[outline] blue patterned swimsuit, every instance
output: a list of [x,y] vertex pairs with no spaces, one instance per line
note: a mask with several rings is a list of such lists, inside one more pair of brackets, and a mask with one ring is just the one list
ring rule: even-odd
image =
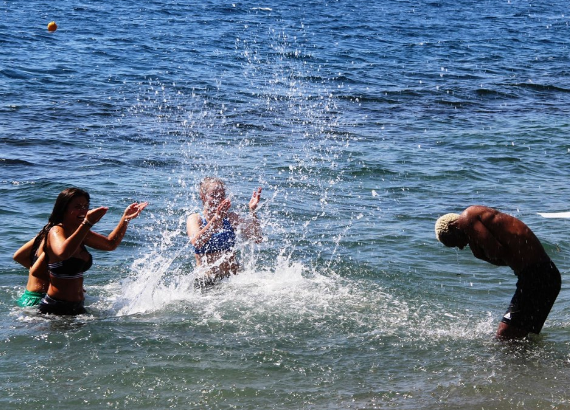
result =
[[[228,218],[224,218],[222,222],[222,229],[211,236],[207,243],[200,247],[194,247],[195,253],[199,255],[208,254],[218,252],[230,251],[235,246],[236,240],[236,234]],[[202,226],[206,226],[207,222],[205,218],[201,215]]]

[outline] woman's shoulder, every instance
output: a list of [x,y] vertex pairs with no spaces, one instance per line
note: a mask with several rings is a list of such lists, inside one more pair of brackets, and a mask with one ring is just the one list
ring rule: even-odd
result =
[[56,235],[62,234],[65,232],[63,226],[60,224],[59,224],[52,226],[48,233],[51,235],[57,234]]
[[187,218],[187,224],[201,224],[201,223],[204,218],[202,214],[200,213],[192,213],[194,214],[190,214]]
[[227,217],[227,218],[232,225],[240,224],[242,220],[242,218],[235,212],[228,212]]

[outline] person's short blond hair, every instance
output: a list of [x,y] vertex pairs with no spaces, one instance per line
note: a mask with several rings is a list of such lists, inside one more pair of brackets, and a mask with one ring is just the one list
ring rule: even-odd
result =
[[201,182],[199,186],[199,189],[200,195],[205,195],[208,190],[212,187],[217,186],[219,186],[225,189],[225,185],[224,183],[221,179],[214,177],[205,177]]
[[437,240],[441,242],[442,240],[441,238],[446,236],[450,234],[450,224],[457,220],[461,215],[454,213],[449,213],[442,216],[436,221],[435,226],[435,232]]

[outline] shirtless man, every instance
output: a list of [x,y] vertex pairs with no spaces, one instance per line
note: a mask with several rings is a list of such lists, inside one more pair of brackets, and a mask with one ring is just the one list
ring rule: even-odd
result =
[[523,222],[511,216],[485,206],[470,206],[460,214],[446,214],[438,219],[435,226],[436,238],[446,246],[462,249],[468,244],[475,257],[498,266],[509,266],[518,278],[516,290],[509,306],[499,325],[496,336],[500,339],[525,338],[529,332],[539,334],[561,288],[561,277],[558,270],[545,251],[537,237]]

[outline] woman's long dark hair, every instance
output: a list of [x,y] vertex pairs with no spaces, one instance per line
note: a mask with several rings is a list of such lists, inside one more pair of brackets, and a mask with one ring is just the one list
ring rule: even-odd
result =
[[[47,236],[52,227],[63,222],[63,219],[69,204],[75,197],[85,197],[89,203],[90,199],[90,196],[88,192],[78,188],[67,188],[60,192],[55,202],[54,207],[46,225],[42,229],[35,238],[30,255],[32,263],[34,262],[36,253],[41,243]],[[44,246],[45,248],[45,241]]]

